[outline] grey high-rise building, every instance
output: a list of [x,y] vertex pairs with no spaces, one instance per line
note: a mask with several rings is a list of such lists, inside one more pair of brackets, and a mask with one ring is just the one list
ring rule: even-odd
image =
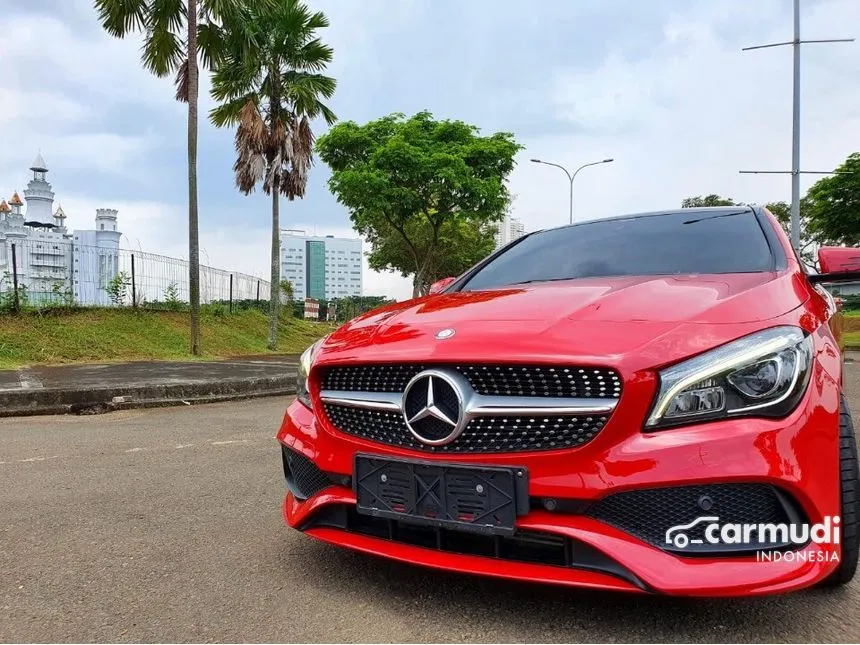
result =
[[281,250],[281,277],[288,279],[292,285],[295,299],[311,298],[322,300],[362,295],[362,239],[338,238],[330,235],[324,236],[309,236],[303,230],[282,230],[280,234]]

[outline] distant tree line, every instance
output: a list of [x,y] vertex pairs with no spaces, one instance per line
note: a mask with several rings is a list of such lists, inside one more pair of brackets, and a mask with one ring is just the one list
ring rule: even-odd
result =
[[[800,204],[800,252],[805,265],[818,269],[817,258],[811,250],[817,246],[855,246],[860,244],[860,151],[849,155],[843,163],[835,169],[835,173],[818,180],[802,198]],[[685,208],[699,207],[744,205],[744,203],[715,194],[690,197],[683,200],[681,205]],[[790,237],[791,231],[790,204],[784,201],[776,201],[763,204],[775,216]]]

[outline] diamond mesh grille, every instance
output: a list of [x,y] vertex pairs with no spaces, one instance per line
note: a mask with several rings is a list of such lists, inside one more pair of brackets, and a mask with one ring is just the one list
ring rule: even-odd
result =
[[506,417],[490,416],[473,419],[458,438],[451,443],[443,446],[429,446],[419,441],[410,433],[401,414],[397,412],[376,411],[326,403],[323,408],[331,423],[342,432],[380,443],[431,452],[466,453],[493,453],[553,450],[581,446],[593,439],[606,423],[608,416],[598,415],[577,417],[548,415],[527,417],[515,416]]
[[[636,490],[609,495],[592,505],[587,512],[589,516],[612,525],[645,541],[662,548],[666,546],[666,533],[670,528],[687,524],[702,516],[718,516],[721,524],[732,523],[772,523],[789,522],[786,513],[773,487],[761,484],[711,484],[705,485]],[[702,524],[685,531],[691,539],[702,539],[706,525]]]
[[[617,372],[608,368],[575,366],[475,365],[433,365],[433,367],[454,369],[463,374],[477,394],[538,397],[603,398],[620,398],[622,386],[621,379]],[[332,390],[383,392],[403,392],[411,378],[431,366],[418,364],[390,364],[328,367],[322,375],[322,388]]]

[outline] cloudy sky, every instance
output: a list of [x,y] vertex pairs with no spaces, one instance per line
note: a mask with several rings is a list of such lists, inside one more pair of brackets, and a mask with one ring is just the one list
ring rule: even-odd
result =
[[[739,169],[790,169],[791,123],[791,48],[741,52],[741,47],[791,39],[792,0],[423,0],[310,0],[309,5],[328,14],[332,26],[321,35],[336,51],[330,71],[339,81],[331,106],[340,119],[362,122],[393,112],[432,111],[437,117],[460,118],[487,132],[510,131],[525,148],[510,179],[515,213],[530,231],[567,222],[567,182],[560,170],[528,163],[534,156],[573,167],[610,156],[616,162],[584,170],[576,180],[575,210],[577,220],[675,206],[686,196],[713,192],[750,202],[791,199],[789,176],[739,175]],[[102,33],[90,0],[0,0],[0,196],[25,187],[33,157],[40,149],[50,168],[49,178],[73,228],[90,228],[96,207],[118,207],[124,246],[187,258],[185,108],[174,101],[171,81],[152,78],[139,65],[139,40],[118,41]],[[217,129],[201,119],[199,161],[202,258],[206,264],[263,276],[267,274],[269,206],[262,194],[244,198],[232,188],[233,133]],[[802,166],[809,170],[830,170],[860,147],[860,43],[805,46],[803,57]],[[282,227],[353,236],[348,214],[327,191],[328,168],[318,162],[305,200],[282,207]],[[860,37],[860,3],[856,0],[802,0],[802,37],[811,38]],[[403,298],[412,293],[407,279],[366,271],[365,292]],[[213,103],[203,96],[203,115]],[[816,177],[804,176],[804,190]]]

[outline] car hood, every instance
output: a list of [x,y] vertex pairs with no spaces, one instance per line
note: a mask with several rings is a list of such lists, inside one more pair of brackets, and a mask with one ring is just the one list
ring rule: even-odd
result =
[[[508,288],[434,295],[391,305],[351,321],[329,337],[319,358],[339,362],[343,360],[497,360],[569,356],[603,362],[639,353],[646,362],[657,363],[692,354],[761,327],[763,321],[776,318],[800,306],[807,296],[798,274],[752,273],[740,274],[597,278],[531,284]],[[454,329],[454,336],[439,341],[435,334],[444,329]]]

